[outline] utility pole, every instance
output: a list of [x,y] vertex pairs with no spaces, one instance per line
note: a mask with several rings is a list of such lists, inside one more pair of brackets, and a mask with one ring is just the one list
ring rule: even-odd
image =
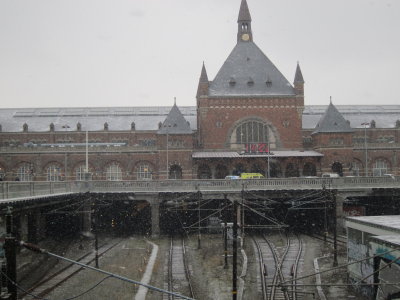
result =
[[17,279],[16,264],[16,240],[12,233],[13,229],[11,207],[8,206],[6,216],[6,234],[4,246],[5,251],[6,263],[7,283],[7,287],[9,295],[9,298],[4,298],[11,300],[17,300],[17,288],[16,283]]
[[323,192],[324,202],[324,240],[325,244],[327,242],[328,230],[327,212],[327,195],[325,185],[325,183],[323,183],[322,190],[323,188],[322,194]]
[[336,191],[331,191],[331,196],[333,204],[333,225],[334,243],[334,256],[333,267],[337,267],[338,266],[337,253],[337,217],[336,208],[337,210],[336,203]]
[[242,248],[244,244],[245,235],[244,228],[244,221],[245,223],[244,214],[244,184],[242,185],[241,198],[242,202],[241,209],[241,228],[242,244]]
[[197,195],[198,205],[198,249],[201,249],[201,234],[200,230],[201,230],[200,224],[201,220],[200,207],[201,197],[201,193],[198,189]]
[[95,267],[98,268],[99,268],[99,263],[98,246],[98,240],[97,227],[98,229],[97,222],[98,222],[97,217],[97,209],[95,200],[94,199],[93,206],[94,206],[93,208],[92,225],[94,237],[95,256]]
[[[225,208],[224,211],[224,269],[228,269],[228,241],[227,232],[227,213]],[[227,204],[227,196],[228,195],[224,194],[224,206],[228,205]]]
[[232,281],[233,279],[232,286],[232,299],[235,300],[237,299],[237,252],[238,248],[237,243],[237,233],[238,229],[237,218],[237,214],[238,204],[236,199],[234,199],[233,206],[233,266]]

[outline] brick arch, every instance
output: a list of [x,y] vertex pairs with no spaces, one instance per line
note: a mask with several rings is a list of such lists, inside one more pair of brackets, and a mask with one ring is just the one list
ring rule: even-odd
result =
[[225,144],[226,149],[227,148],[231,148],[232,143],[233,139],[236,139],[235,134],[237,128],[242,125],[248,122],[258,122],[263,124],[267,126],[268,128],[268,132],[271,133],[272,131],[272,139],[271,144],[272,144],[271,148],[281,148],[282,146],[281,139],[278,131],[276,127],[270,122],[264,119],[257,116],[248,116],[243,118],[242,118],[233,123],[233,124],[229,129],[227,133]]

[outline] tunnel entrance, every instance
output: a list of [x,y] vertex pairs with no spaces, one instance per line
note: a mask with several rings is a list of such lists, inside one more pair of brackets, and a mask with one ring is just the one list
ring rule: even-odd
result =
[[135,234],[146,235],[151,235],[151,209],[150,204],[146,201],[118,200],[108,201],[106,200],[101,203],[97,204],[97,208],[95,213],[95,217],[98,221],[98,232],[111,233],[117,236],[126,236]]

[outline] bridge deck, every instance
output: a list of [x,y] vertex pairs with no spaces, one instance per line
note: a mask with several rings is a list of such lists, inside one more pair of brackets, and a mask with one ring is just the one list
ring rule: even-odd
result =
[[203,193],[236,193],[242,190],[251,191],[306,190],[319,190],[324,188],[331,189],[336,189],[340,191],[364,191],[376,188],[400,188],[400,177],[343,177],[341,178],[282,178],[262,179],[240,180],[176,180],[154,181],[73,181],[51,182],[0,182],[0,203],[10,202],[61,195],[74,194],[87,192],[102,193],[133,193],[148,194],[164,192],[169,192],[184,193],[201,191]]

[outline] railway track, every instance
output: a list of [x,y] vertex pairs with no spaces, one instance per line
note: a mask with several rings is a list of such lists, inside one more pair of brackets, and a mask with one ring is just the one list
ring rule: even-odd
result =
[[[337,245],[340,246],[344,246],[344,248],[347,244],[347,238],[344,236],[337,236]],[[315,234],[307,234],[311,237],[320,240],[325,241],[325,236],[321,234],[317,234],[313,233]],[[326,242],[333,244],[334,242],[334,237],[327,235],[326,238]]]
[[[27,291],[23,294],[19,295],[19,299],[26,299],[24,300],[41,298],[49,293],[61,284],[74,275],[79,272],[83,268],[78,265],[70,264],[57,272],[45,278]],[[119,239],[114,239],[108,243],[103,245],[98,249],[98,253],[99,257],[119,244],[123,240]],[[92,251],[80,257],[77,261],[81,263],[88,264],[92,263],[95,259],[95,253]]]
[[[186,252],[186,248],[184,238],[175,238],[171,237],[169,254],[168,257],[167,283],[169,291],[195,298],[191,282],[191,278],[190,271],[188,266]],[[176,296],[164,294],[163,296],[163,300],[169,300],[178,299]]]
[[[299,265],[303,249],[302,243],[301,239],[294,235],[286,236],[286,245],[280,248],[276,247],[272,241],[265,236],[259,237],[253,237],[259,258],[259,268],[261,276],[261,289],[263,300],[274,300],[289,299],[294,300],[302,298],[297,289],[296,285],[297,283],[296,278],[298,273]],[[293,280],[291,285],[280,286],[280,283],[288,280]]]

